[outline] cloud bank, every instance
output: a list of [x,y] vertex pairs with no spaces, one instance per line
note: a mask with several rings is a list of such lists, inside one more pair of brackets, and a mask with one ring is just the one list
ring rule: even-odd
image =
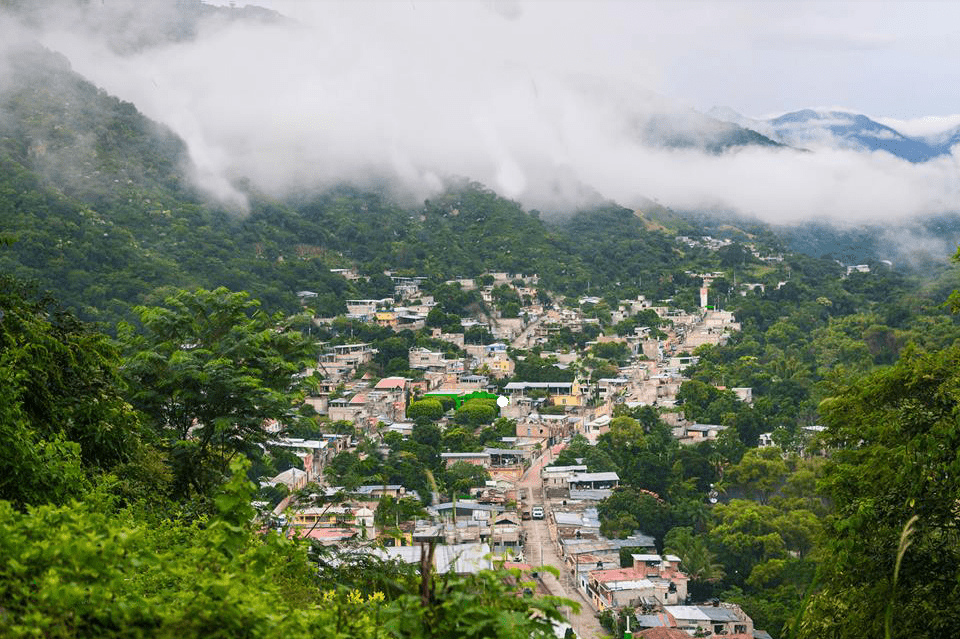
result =
[[644,17],[643,11],[622,14],[624,5],[525,4],[500,0],[480,3],[298,3],[282,6],[295,20],[276,24],[236,22],[208,24],[191,40],[118,53],[103,37],[50,21],[39,36],[44,44],[67,55],[78,72],[173,129],[187,141],[200,185],[224,201],[241,197],[232,185],[237,178],[248,177],[260,188],[279,194],[346,181],[394,180],[418,198],[440,189],[446,176],[467,176],[529,206],[547,211],[571,209],[598,195],[630,206],[649,198],[677,209],[729,209],[783,224],[812,218],[862,223],[960,209],[960,158],[954,155],[915,165],[886,154],[820,148],[814,152],[748,147],[721,155],[649,145],[641,134],[644,124],[660,114],[685,115],[690,109],[654,92],[663,89],[663,70],[675,63],[659,57],[638,23],[632,31],[615,25]]

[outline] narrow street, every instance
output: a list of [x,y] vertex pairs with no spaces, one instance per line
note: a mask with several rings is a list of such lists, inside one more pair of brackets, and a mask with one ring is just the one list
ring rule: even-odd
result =
[[550,594],[563,597],[580,603],[580,612],[574,612],[566,608],[565,613],[577,636],[583,639],[603,639],[609,637],[596,618],[593,607],[583,594],[574,588],[570,576],[558,554],[555,541],[556,531],[550,524],[551,511],[550,506],[545,497],[540,477],[540,469],[552,460],[560,448],[556,446],[554,451],[548,451],[537,460],[525,474],[520,483],[521,487],[526,489],[531,498],[530,504],[544,506],[545,518],[541,520],[526,520],[522,522],[526,538],[524,550],[527,563],[535,566],[546,565],[555,567],[559,572],[559,578],[543,571],[539,576],[545,588]]
[[516,338],[512,339],[511,346],[514,348],[524,349],[532,347],[531,344],[535,330],[539,324],[543,321],[543,316],[541,315],[527,325]]

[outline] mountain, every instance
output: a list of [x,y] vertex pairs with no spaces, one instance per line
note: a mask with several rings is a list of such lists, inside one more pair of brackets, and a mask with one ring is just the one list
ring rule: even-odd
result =
[[773,139],[779,139],[775,130],[764,120],[752,118],[745,116],[728,106],[715,106],[705,113],[706,115],[716,120],[736,125],[746,129],[758,132]]
[[[569,294],[638,294],[641,277],[648,294],[653,294],[657,273],[679,271],[684,257],[669,232],[656,229],[636,212],[606,201],[564,218],[545,219],[473,181],[449,179],[443,191],[420,203],[401,198],[388,187],[359,189],[348,185],[281,198],[264,194],[242,180],[233,185],[247,196],[251,209],[244,216],[210,201],[192,186],[190,162],[185,143],[170,130],[144,117],[135,106],[107,94],[74,71],[65,57],[36,45],[11,51],[0,64],[9,70],[0,86],[0,235],[16,240],[0,249],[0,271],[31,281],[54,294],[84,319],[112,324],[129,314],[132,305],[158,303],[171,287],[246,290],[270,309],[294,312],[300,308],[297,291],[316,291],[315,311],[324,316],[341,312],[347,298],[383,297],[393,290],[383,270],[428,277],[434,282],[486,272],[538,273],[546,289]],[[353,267],[370,278],[351,282],[329,271],[336,267]]]
[[889,126],[880,123],[864,115],[844,111],[804,109],[768,119],[754,119],[748,118],[727,107],[715,107],[707,113],[713,118],[758,131],[774,139],[793,146],[839,148],[870,152],[883,151],[914,163],[923,162],[949,153],[951,146],[960,143],[960,127],[933,139],[906,135]]
[[921,139],[908,137],[888,126],[879,123],[863,115],[839,111],[817,111],[806,109],[792,112],[767,121],[779,138],[803,145],[821,143],[832,138],[835,146],[870,151],[884,151],[912,162],[924,162],[943,153]]
[[945,132],[925,138],[932,146],[939,149],[944,153],[949,153],[953,146],[960,144],[960,125]]
[[289,22],[288,18],[275,11],[254,5],[236,6],[217,6],[198,0],[151,0],[147,2],[91,2],[87,0],[0,0],[0,8],[5,16],[11,17],[26,29],[40,29],[65,26],[75,33],[81,34],[90,39],[103,41],[113,51],[124,54],[138,53],[147,48],[194,40],[202,29],[214,29],[232,22],[271,24]]

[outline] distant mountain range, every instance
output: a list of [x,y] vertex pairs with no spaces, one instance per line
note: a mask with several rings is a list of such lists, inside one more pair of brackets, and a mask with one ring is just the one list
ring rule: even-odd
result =
[[804,109],[768,119],[754,119],[746,117],[727,107],[715,107],[706,113],[711,118],[756,131],[772,139],[791,146],[807,148],[825,147],[850,149],[861,151],[883,151],[912,162],[924,162],[949,153],[952,147],[960,143],[960,127],[929,137],[909,136],[864,115],[844,111]]

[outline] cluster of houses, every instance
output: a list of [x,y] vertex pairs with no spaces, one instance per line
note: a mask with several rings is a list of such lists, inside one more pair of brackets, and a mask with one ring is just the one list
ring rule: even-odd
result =
[[[500,415],[517,421],[515,448],[528,451],[548,447],[578,432],[594,439],[607,430],[616,404],[673,407],[685,370],[697,360],[687,354],[702,344],[721,344],[740,326],[729,312],[704,307],[694,312],[653,305],[642,296],[621,303],[614,313],[614,320],[625,319],[644,309],[653,309],[664,321],[665,332],[653,332],[650,327],[637,327],[634,334],[622,337],[602,335],[588,345],[621,342],[632,358],[616,375],[588,381],[586,370],[580,370],[580,352],[541,352],[541,357],[554,359],[556,368],[574,370],[572,382],[511,381],[501,388],[495,381],[514,377],[517,364],[506,341],[489,344],[464,344],[464,334],[433,330],[433,337],[455,344],[466,352],[462,357],[449,357],[445,352],[416,346],[408,351],[409,369],[423,372],[415,379],[393,377],[377,380],[365,373],[358,378],[359,371],[374,358],[375,350],[371,343],[330,344],[319,356],[316,369],[324,377],[315,395],[305,399],[317,412],[333,421],[347,421],[368,434],[384,427],[407,436],[413,427],[405,412],[412,399],[434,396],[465,397],[480,391],[501,393],[510,401],[501,408]],[[522,329],[527,339],[541,340],[563,327],[579,327],[591,320],[577,310],[554,308],[539,316],[531,314],[518,321],[529,321]],[[390,300],[349,300],[350,316],[399,328],[381,307]],[[692,443],[716,438],[723,426],[686,423],[680,416],[673,424],[679,442]],[[536,276],[525,277],[493,273],[495,281],[526,289],[536,285]],[[418,294],[419,278],[394,278],[408,295]],[[421,314],[433,301],[421,295]],[[476,286],[473,280],[455,280],[465,288]],[[734,389],[750,402],[749,389]],[[389,311],[399,318],[397,307]],[[600,301],[585,297],[583,302]]]
[[[683,244],[691,248],[704,248],[708,250],[715,251],[733,244],[733,240],[725,238],[714,238],[708,235],[695,238],[693,237],[678,235],[675,239],[676,242]],[[755,259],[768,263],[776,263],[784,261],[782,253],[778,253],[766,255],[762,253],[755,243],[742,243],[745,249],[749,250]]]
[[[466,499],[436,503],[427,508],[427,518],[375,526],[375,512],[382,499],[420,498],[402,486],[323,487],[316,500],[286,500],[275,508],[289,534],[308,537],[322,544],[339,544],[352,539],[379,540],[377,554],[418,563],[423,542],[437,542],[436,569],[467,572],[490,567],[492,555],[537,563],[537,549],[528,547],[521,521],[531,513],[519,482],[535,458],[580,432],[592,440],[609,430],[615,405],[650,405],[668,409],[663,415],[680,444],[691,444],[717,438],[724,426],[689,422],[673,408],[686,369],[698,361],[690,353],[702,344],[721,344],[740,327],[731,313],[708,306],[709,284],[723,273],[705,273],[700,308],[692,312],[653,304],[643,297],[623,302],[611,312],[614,324],[651,308],[661,319],[661,330],[638,326],[631,336],[602,336],[588,345],[621,342],[631,359],[617,374],[590,381],[580,366],[582,354],[575,352],[541,352],[541,357],[552,357],[558,368],[575,371],[571,382],[515,381],[496,386],[495,381],[513,378],[517,367],[509,346],[544,345],[563,328],[578,331],[597,320],[576,309],[539,306],[536,277],[495,273],[493,285],[470,279],[453,280],[465,290],[476,289],[491,303],[493,286],[510,285],[528,304],[521,319],[490,317],[462,321],[464,331],[482,321],[500,341],[485,345],[464,344],[464,334],[434,330],[433,337],[457,345],[466,355],[452,358],[440,350],[413,347],[408,354],[409,369],[423,372],[415,379],[394,376],[378,380],[359,371],[376,355],[372,343],[329,345],[317,360],[323,380],[316,395],[305,400],[319,413],[334,421],[346,421],[368,435],[391,431],[408,438],[414,425],[405,413],[412,400],[432,397],[454,399],[457,405],[473,396],[504,397],[499,415],[516,421],[515,432],[485,450],[442,453],[446,465],[464,462],[485,468],[492,479]],[[763,637],[745,614],[733,605],[687,606],[687,577],[681,570],[678,557],[657,555],[652,538],[639,532],[622,541],[601,536],[596,503],[610,495],[620,480],[615,473],[588,473],[585,466],[547,467],[541,473],[543,492],[555,506],[548,512],[549,526],[570,581],[597,610],[636,609],[637,630],[721,633],[733,637]],[[396,329],[421,328],[435,300],[419,291],[421,278],[392,276],[395,287],[395,298],[348,301],[348,317]],[[324,464],[350,444],[349,436],[330,436],[314,441],[278,439],[277,443],[297,453],[304,463],[269,480],[295,491],[322,478]],[[630,567],[621,567],[620,552],[626,546],[634,550]],[[751,388],[733,389],[744,402],[752,402]],[[602,302],[597,298],[583,297],[581,307]],[[448,414],[438,421],[443,428],[451,418]]]
[[[636,636],[673,639],[720,635],[734,639],[771,639],[769,634],[754,627],[752,619],[736,604],[714,601],[701,605],[690,605],[688,595],[689,576],[683,572],[679,556],[657,553],[653,538],[638,531],[624,539],[609,539],[601,535],[596,503],[609,495],[619,482],[616,473],[587,473],[585,466],[546,466],[540,471],[546,499],[552,506],[549,515],[550,533],[555,542],[568,582],[579,591],[597,613],[631,611],[631,628]],[[630,565],[622,568],[622,548],[630,548]],[[537,548],[529,548],[526,553],[527,560],[535,560]]]

